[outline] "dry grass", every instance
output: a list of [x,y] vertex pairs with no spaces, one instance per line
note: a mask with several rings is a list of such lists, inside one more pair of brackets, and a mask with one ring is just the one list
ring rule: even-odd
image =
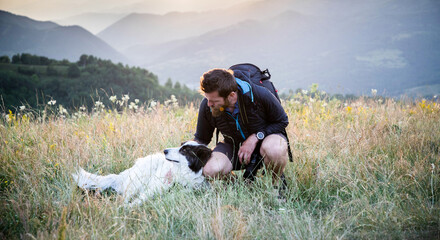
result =
[[383,103],[376,99],[359,99],[346,105],[338,101],[304,98],[299,102],[292,100],[283,103],[290,120],[288,131],[295,161],[288,164],[286,175],[289,181],[289,191],[286,203],[278,202],[269,176],[260,177],[252,187],[240,182],[230,185],[215,181],[210,189],[191,191],[178,186],[165,195],[155,197],[138,208],[132,209],[121,207],[122,199],[113,193],[84,194],[73,184],[70,174],[76,166],[80,165],[90,171],[103,174],[119,172],[131,166],[136,158],[174,146],[192,138],[197,120],[197,106],[178,108],[159,106],[154,110],[126,111],[122,113],[109,112],[93,113],[77,118],[49,114],[49,118],[37,119],[41,114],[25,110],[16,115],[6,114],[0,128],[1,199],[0,222],[0,238],[61,239],[163,239],[178,238],[201,239],[273,239],[406,238],[439,238],[440,220],[440,175],[440,108],[438,103],[425,101],[414,103],[389,100]]

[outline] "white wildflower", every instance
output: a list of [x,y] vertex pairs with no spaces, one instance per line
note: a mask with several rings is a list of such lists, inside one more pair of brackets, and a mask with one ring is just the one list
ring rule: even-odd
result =
[[302,92],[305,96],[306,95],[308,94],[308,90],[302,90]]
[[165,106],[178,107],[178,101],[176,97],[174,96],[176,95],[172,95],[171,94],[170,99],[166,100],[164,103]]
[[94,106],[93,110],[98,111],[103,111],[105,107],[105,105],[100,101],[96,101],[95,104],[95,108]]
[[9,115],[7,114],[3,114],[4,117],[7,122],[11,122],[11,119]]
[[127,102],[128,102],[128,101],[130,98],[128,94],[126,96],[125,94],[122,98],[122,101]]
[[155,108],[157,104],[157,102],[156,101],[152,101],[150,104],[150,105],[151,108]]
[[117,97],[115,94],[114,96],[112,96],[108,99],[112,102],[115,103],[117,99]]
[[67,110],[60,104],[59,107],[59,112],[61,115],[68,114]]
[[135,102],[130,102],[129,109],[133,109],[137,110],[138,108],[138,107]]
[[100,107],[104,108],[105,107],[103,103],[100,101],[96,101],[95,103],[95,107],[100,108]]
[[26,107],[24,105],[19,107],[20,109],[20,111],[22,111],[26,109]]
[[371,92],[372,96],[376,96],[377,92],[377,89],[371,89]]
[[175,96],[173,94],[171,97],[171,102],[172,100],[173,107],[178,107],[178,102]]
[[48,103],[48,105],[55,105],[56,104],[56,100],[50,100]]
[[138,104],[139,103],[139,99],[135,99],[135,103]]

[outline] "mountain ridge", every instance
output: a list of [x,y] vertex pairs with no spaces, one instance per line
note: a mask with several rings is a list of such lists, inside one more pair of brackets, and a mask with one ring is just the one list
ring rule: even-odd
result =
[[[192,87],[197,87],[197,79],[203,72],[213,67],[227,67],[239,62],[252,62],[262,67],[272,69],[274,81],[281,90],[306,88],[313,82],[317,83],[329,92],[368,94],[372,88],[395,95],[403,93],[405,88],[413,88],[420,84],[435,84],[439,82],[440,68],[440,50],[433,44],[440,40],[440,29],[434,24],[435,14],[421,16],[419,13],[364,14],[355,18],[343,16],[319,17],[299,14],[294,11],[288,11],[267,21],[246,21],[197,36],[155,46],[154,58],[146,57],[142,66],[147,67],[163,78],[169,77],[185,83]],[[146,53],[152,50],[141,51],[138,45],[138,51],[124,52],[135,59],[135,55],[151,56]],[[379,19],[376,23],[370,19]]]
[[89,13],[84,13],[66,18],[54,20],[53,22],[63,26],[74,25],[78,25],[84,28],[89,31],[95,35],[107,27],[121,19],[128,14],[107,13],[87,12]]
[[16,15],[6,11],[0,11],[0,54],[12,56],[17,53],[27,53],[41,55],[56,59],[67,59],[73,61],[77,59],[83,54],[87,54],[94,55],[101,58],[108,59],[118,62],[128,63],[128,59],[120,53],[115,50],[103,40],[97,37],[85,29],[77,25],[71,26],[61,26],[55,23],[48,21],[37,21],[24,16]]

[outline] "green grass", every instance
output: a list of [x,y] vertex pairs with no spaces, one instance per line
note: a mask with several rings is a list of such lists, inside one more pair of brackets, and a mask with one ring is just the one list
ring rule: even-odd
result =
[[192,190],[177,186],[133,209],[123,207],[121,197],[108,190],[100,194],[83,192],[75,186],[70,175],[78,164],[90,171],[102,174],[117,173],[131,166],[135,159],[174,146],[192,138],[197,120],[197,107],[173,108],[161,105],[152,110],[126,111],[122,113],[109,112],[93,113],[80,117],[53,115],[40,119],[42,115],[27,109],[16,115],[5,115],[0,126],[0,183],[0,238],[71,239],[290,239],[435,239],[440,237],[440,154],[440,106],[433,102],[404,103],[387,100],[384,104],[375,99],[359,99],[351,103],[304,98],[301,102],[287,100],[283,104],[291,122],[287,130],[292,146],[294,161],[288,164],[285,172],[288,179],[287,202],[278,201],[269,176],[260,176],[252,186],[239,181],[233,184],[214,180],[210,189]]

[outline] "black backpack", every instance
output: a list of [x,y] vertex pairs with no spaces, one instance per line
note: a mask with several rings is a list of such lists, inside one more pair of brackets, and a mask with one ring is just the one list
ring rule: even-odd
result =
[[238,70],[246,72],[249,72],[250,79],[254,84],[265,87],[267,89],[281,102],[278,94],[276,89],[273,84],[271,80],[270,82],[271,75],[268,69],[261,71],[261,69],[255,65],[254,64],[246,63],[241,63],[243,64],[238,64],[234,65],[229,68],[231,70]]

